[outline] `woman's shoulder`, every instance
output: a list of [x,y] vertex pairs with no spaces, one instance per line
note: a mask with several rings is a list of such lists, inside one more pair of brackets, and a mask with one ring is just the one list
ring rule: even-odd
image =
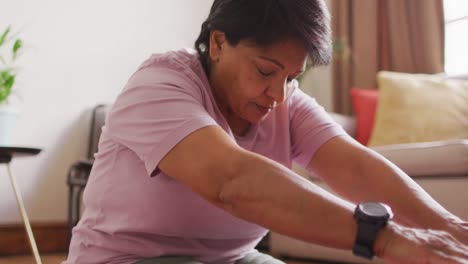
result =
[[200,62],[199,57],[196,51],[192,49],[182,49],[178,50],[169,51],[162,53],[153,54],[145,61],[141,64],[138,70],[149,68],[162,68],[175,70],[179,72],[199,75],[200,74],[199,70],[203,68],[202,67]]
[[209,85],[207,77],[200,61],[199,56],[195,50],[189,49],[181,49],[152,55],[145,61],[141,64],[131,79],[144,80],[159,83],[173,84],[177,86],[181,85],[185,86],[202,87],[206,89]]
[[165,96],[171,97],[178,96],[189,96],[196,99],[200,102],[209,101],[209,83],[199,60],[196,51],[186,49],[182,50],[171,51],[159,54],[154,54],[140,65],[140,67],[131,75],[122,91],[124,95],[132,94],[135,96],[147,97],[154,96],[159,98]]

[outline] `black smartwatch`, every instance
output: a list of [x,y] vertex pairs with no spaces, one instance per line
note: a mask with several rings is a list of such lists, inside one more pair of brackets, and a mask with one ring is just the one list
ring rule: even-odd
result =
[[391,209],[388,205],[377,202],[364,202],[359,204],[358,204],[355,210],[354,215],[357,225],[357,233],[355,243],[353,247],[353,253],[357,256],[363,257],[371,260],[374,256],[374,245],[378,232],[385,227],[388,222],[393,216]]

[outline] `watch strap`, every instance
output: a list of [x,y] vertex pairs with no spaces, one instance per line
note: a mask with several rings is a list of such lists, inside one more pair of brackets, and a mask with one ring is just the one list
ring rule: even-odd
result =
[[358,228],[357,233],[356,240],[353,247],[353,253],[358,256],[364,257],[368,259],[372,259],[374,255],[374,251],[373,249],[374,243],[376,239],[377,234],[381,228],[381,227],[365,222],[358,222]]

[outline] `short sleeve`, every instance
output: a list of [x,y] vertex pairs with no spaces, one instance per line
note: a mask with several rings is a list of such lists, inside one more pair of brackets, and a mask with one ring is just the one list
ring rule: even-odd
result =
[[313,156],[320,147],[329,140],[334,137],[342,135],[346,135],[346,133],[339,124],[337,124],[315,100],[297,88],[290,100],[290,123],[292,152],[293,160],[305,169]]
[[106,130],[111,139],[134,152],[144,164],[148,174],[153,176],[158,173],[158,165],[161,160],[174,146],[191,133],[201,128],[212,125],[217,125],[216,121],[211,117],[204,107],[202,88],[183,73],[173,69],[161,67],[148,67],[139,70],[132,76],[124,89],[115,102],[111,110],[107,121]]

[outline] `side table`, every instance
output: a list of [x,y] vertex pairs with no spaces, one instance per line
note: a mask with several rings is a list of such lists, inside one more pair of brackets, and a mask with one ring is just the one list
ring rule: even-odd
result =
[[12,186],[13,189],[16,196],[17,203],[20,210],[21,214],[25,227],[30,243],[35,259],[37,264],[42,264],[37,246],[34,237],[28,216],[27,215],[19,188],[15,178],[12,173],[10,164],[11,160],[15,157],[28,156],[37,155],[42,149],[24,147],[6,146],[0,146],[0,164],[6,164],[7,169]]

